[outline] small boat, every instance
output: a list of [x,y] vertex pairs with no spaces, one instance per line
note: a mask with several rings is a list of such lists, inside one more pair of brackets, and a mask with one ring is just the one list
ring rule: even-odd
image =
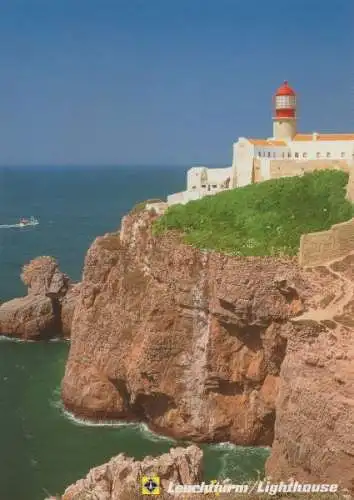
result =
[[19,224],[20,227],[34,226],[39,224],[39,222],[35,217],[31,216],[30,219],[25,218],[21,218]]

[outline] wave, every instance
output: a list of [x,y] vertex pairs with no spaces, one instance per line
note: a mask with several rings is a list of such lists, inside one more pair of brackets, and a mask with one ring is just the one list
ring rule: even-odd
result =
[[[139,423],[120,421],[112,421],[102,420],[94,421],[87,419],[77,417],[67,410],[63,408],[60,408],[63,415],[74,424],[79,426],[98,427],[121,428],[130,428],[131,430],[135,430],[142,434],[142,437],[150,441],[157,442],[163,441],[167,441],[173,443],[175,441],[168,437],[157,434],[150,430],[146,423]],[[57,408],[61,405],[57,404]]]
[[4,342],[23,343],[34,343],[37,341],[33,340],[27,340],[19,338],[4,335],[0,335],[0,342]]
[[3,224],[5,225],[0,225],[0,229],[4,229],[17,228],[23,228],[23,226],[19,224]]
[[146,423],[111,420],[93,420],[82,418],[76,416],[65,408],[60,398],[60,389],[55,389],[53,392],[53,398],[51,402],[51,406],[59,410],[64,417],[77,426],[94,427],[124,428],[130,428],[131,430],[135,430],[142,434],[142,437],[150,441],[157,442],[166,441],[171,443],[171,444],[176,442],[174,439],[164,436],[158,434],[149,429],[148,425]]
[[263,446],[242,446],[234,444],[230,442],[220,442],[222,443],[218,443],[209,445],[211,449],[229,450],[231,451],[236,449],[241,450],[246,453],[251,455],[255,453],[258,454],[259,450],[262,450],[267,451],[271,449],[271,447]]
[[34,227],[38,225],[38,223],[30,223],[25,225],[19,224],[21,223],[17,223],[15,224],[4,224],[0,225],[0,229],[10,229],[14,228],[27,229],[31,227]]

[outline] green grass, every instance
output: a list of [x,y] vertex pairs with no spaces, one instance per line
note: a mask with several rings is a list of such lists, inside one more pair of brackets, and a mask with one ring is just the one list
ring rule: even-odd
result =
[[337,170],[323,170],[297,177],[289,177],[267,181],[224,192],[182,205],[171,206],[154,224],[154,234],[158,235],[169,230],[179,230],[184,236],[184,241],[196,247],[240,256],[286,255],[293,256],[297,254],[301,235],[305,233],[327,230],[334,224],[348,220],[354,216],[354,205],[347,201],[345,197],[348,174]]

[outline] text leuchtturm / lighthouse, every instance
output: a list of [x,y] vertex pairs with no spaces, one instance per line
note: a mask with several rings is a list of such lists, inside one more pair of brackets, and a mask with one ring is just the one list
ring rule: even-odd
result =
[[194,167],[187,171],[187,187],[185,191],[168,196],[168,204],[184,203],[223,191],[275,178],[302,175],[306,172],[322,169],[340,169],[348,172],[354,165],[354,133],[298,133],[297,128],[297,94],[285,80],[275,93],[273,100],[273,136],[266,139],[257,139],[240,137],[233,145],[233,157],[232,166],[221,168]]

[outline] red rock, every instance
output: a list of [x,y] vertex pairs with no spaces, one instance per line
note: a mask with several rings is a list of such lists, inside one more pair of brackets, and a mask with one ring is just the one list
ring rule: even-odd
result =
[[[191,438],[198,441],[231,441],[241,444],[272,444],[275,415],[275,391],[269,389],[269,384],[275,383],[283,357],[295,300],[297,311],[301,301],[279,289],[278,276],[292,278],[298,271],[295,259],[255,258],[236,258],[214,253],[208,254],[181,243],[177,235],[171,234],[156,238],[151,234],[151,223],[156,216],[146,211],[123,218],[121,234],[110,234],[96,239],[86,257],[82,285],[73,321],[70,353],[62,386],[62,395],[65,406],[76,414],[94,418],[121,418],[143,420],[156,430],[176,437]],[[267,389],[262,391],[265,382]]]
[[[146,457],[140,462],[121,454],[111,459],[108,463],[90,470],[87,476],[67,488],[61,500],[74,500],[80,498],[94,498],[98,500],[118,500],[144,498],[141,494],[143,476],[158,476],[160,480],[161,494],[165,498],[174,498],[174,496],[167,493],[170,481],[177,484],[200,484],[202,480],[202,462],[203,452],[197,447],[193,445],[186,448],[172,448],[169,452],[158,457]],[[183,499],[191,499],[197,495],[183,495]]]
[[0,305],[0,334],[18,337],[26,340],[31,339],[46,339],[53,336],[62,335],[68,337],[70,333],[71,323],[79,290],[79,285],[72,285],[68,277],[60,271],[56,259],[45,256],[34,259],[28,264],[24,266],[21,276],[23,282],[28,288],[28,296],[14,299]]
[[305,270],[299,268],[296,259],[234,257],[201,251],[183,244],[175,232],[154,238],[151,231],[152,213],[146,211],[123,218],[121,232],[97,238],[87,254],[82,285],[72,325],[72,341],[62,389],[64,404],[75,413],[92,418],[120,418],[144,420],[155,430],[172,436],[202,441],[228,441],[244,445],[273,445],[266,472],[279,481],[291,477],[312,482],[339,483],[353,491],[354,475],[354,337],[352,316],[354,311],[354,259],[347,258],[328,267]]

